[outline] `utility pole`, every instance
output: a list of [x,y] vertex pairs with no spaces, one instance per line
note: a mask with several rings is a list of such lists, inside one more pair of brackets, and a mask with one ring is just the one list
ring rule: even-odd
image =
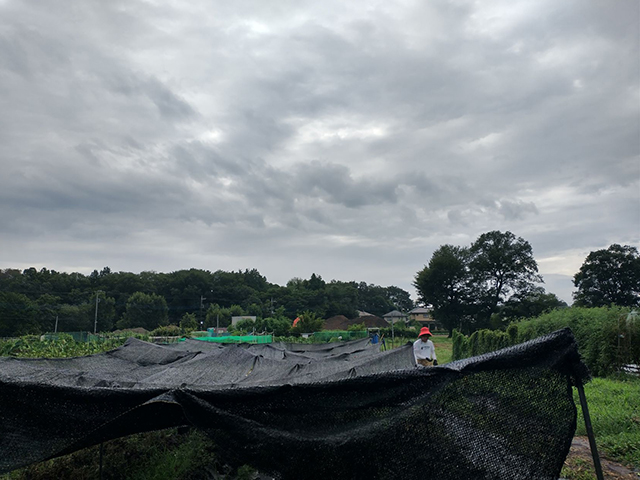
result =
[[57,333],[58,319],[58,315],[56,315],[55,327],[54,328],[54,333]]
[[97,327],[98,309],[98,304],[100,300],[99,297],[99,293],[105,293],[101,290],[97,290],[96,293],[95,315],[94,324],[94,336],[97,332]]
[[200,319],[201,331],[203,331],[204,325],[204,315],[203,311],[204,307],[204,300],[206,300],[206,298],[202,295],[201,294],[200,301]]

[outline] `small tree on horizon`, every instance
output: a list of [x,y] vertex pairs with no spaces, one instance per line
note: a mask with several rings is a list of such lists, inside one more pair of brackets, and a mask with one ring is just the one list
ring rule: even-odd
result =
[[307,310],[302,314],[298,316],[299,320],[295,327],[291,329],[292,334],[311,333],[323,330],[324,324],[324,319],[317,316],[314,312]]
[[635,307],[640,305],[640,256],[636,247],[626,245],[612,244],[609,248],[591,252],[587,257],[573,279],[574,285],[578,290],[573,295],[576,306],[594,307],[607,306],[611,305]]

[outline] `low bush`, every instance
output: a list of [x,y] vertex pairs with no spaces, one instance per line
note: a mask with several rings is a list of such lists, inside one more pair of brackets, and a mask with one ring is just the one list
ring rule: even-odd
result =
[[187,332],[190,332],[196,329],[194,328],[188,328],[186,329],[176,325],[168,325],[166,326],[162,326],[157,328],[150,333],[151,336],[158,336],[162,337],[175,336],[180,336]]
[[387,338],[392,338],[392,332],[394,337],[400,337],[414,340],[418,338],[418,333],[419,329],[411,328],[407,328],[403,323],[399,323],[394,325],[393,332],[391,327],[381,328],[379,332]]
[[42,339],[37,336],[24,336],[16,340],[0,341],[0,356],[9,356],[27,358],[57,358],[83,356],[108,351],[123,345],[128,337],[119,336],[115,337],[100,337],[95,340],[84,342],[79,342],[75,340],[69,334],[58,334],[56,338],[52,339]]
[[611,307],[589,308],[574,307],[556,310],[536,318],[510,324],[505,332],[497,330],[480,330],[467,337],[455,330],[453,336],[453,360],[482,354],[527,341],[569,326],[576,338],[581,356],[593,375],[598,376],[605,376],[620,370],[621,365],[640,363],[640,322],[629,308]]

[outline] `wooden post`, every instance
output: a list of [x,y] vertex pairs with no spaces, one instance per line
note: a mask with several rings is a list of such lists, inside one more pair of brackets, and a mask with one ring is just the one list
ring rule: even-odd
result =
[[596,474],[598,480],[604,480],[602,469],[598,453],[587,404],[586,398],[583,387],[582,380],[578,378],[576,382],[583,414],[591,451],[594,463]]

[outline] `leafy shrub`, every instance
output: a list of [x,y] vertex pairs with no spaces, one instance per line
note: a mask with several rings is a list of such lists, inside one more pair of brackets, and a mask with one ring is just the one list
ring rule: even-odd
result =
[[185,313],[182,318],[180,322],[180,327],[183,332],[187,333],[193,331],[197,329],[198,325],[195,313]]
[[25,336],[15,340],[0,342],[0,355],[27,358],[58,358],[82,356],[104,352],[119,347],[125,342],[128,337],[121,336],[117,337],[101,337],[94,341],[84,342],[78,342],[70,335],[62,333],[51,339],[42,339],[36,336]]
[[243,319],[238,322],[235,326],[230,326],[229,331],[235,334],[239,335],[248,334],[256,330],[256,322],[251,319]]
[[366,330],[366,327],[364,323],[364,322],[359,324],[355,324],[348,326],[347,331],[362,331]]
[[169,325],[163,326],[157,328],[150,333],[151,336],[159,336],[163,337],[170,336],[181,336],[183,333],[183,329],[176,325]]
[[299,336],[281,336],[279,337],[275,337],[274,340],[276,342],[290,343],[307,344],[322,343],[326,342],[318,342],[313,336],[306,338]]
[[305,333],[310,333],[320,331],[323,329],[324,323],[324,319],[321,318],[314,312],[307,310],[302,314],[298,315],[299,319],[300,319],[296,326],[291,328],[291,333],[294,335]]
[[487,330],[480,330],[467,337],[454,330],[453,337],[453,359],[459,359],[482,354],[512,345],[524,342],[566,327],[571,329],[578,343],[579,352],[594,376],[605,376],[619,370],[622,365],[630,363],[640,364],[640,322],[628,308],[612,307],[587,308],[575,307],[552,311],[537,318],[510,324],[506,332]]
[[[394,324],[393,332],[393,336],[397,337],[401,337],[409,339],[417,339],[418,335],[418,330],[412,327],[408,328],[402,321],[398,323]],[[392,338],[392,331],[391,327],[380,328],[380,333],[383,334],[387,338]]]

